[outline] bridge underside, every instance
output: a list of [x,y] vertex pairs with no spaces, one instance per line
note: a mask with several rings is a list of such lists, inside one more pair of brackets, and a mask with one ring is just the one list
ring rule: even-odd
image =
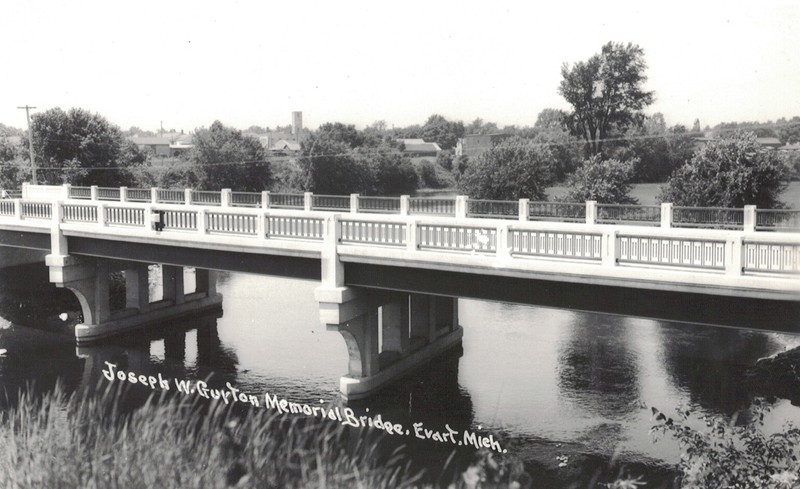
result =
[[314,280],[320,280],[321,275],[319,259],[217,250],[209,250],[191,247],[180,247],[146,243],[129,242],[77,237],[68,237],[69,254],[152,263],[157,263],[196,268],[258,274]]
[[800,333],[800,302],[753,299],[633,288],[570,283],[412,268],[345,263],[345,285],[359,287],[444,296],[480,299],[648,318],[660,320],[677,321],[795,333]]

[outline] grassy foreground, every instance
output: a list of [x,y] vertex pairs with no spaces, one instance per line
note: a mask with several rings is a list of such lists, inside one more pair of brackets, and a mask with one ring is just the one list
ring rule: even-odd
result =
[[[208,403],[177,396],[151,398],[140,407],[125,413],[120,407],[120,393],[110,388],[102,395],[65,395],[62,388],[38,397],[22,392],[15,407],[0,412],[0,488],[188,488],[256,487],[261,488],[379,488],[434,487],[422,484],[423,473],[412,469],[402,446],[389,453],[379,447],[382,437],[373,430],[355,430],[334,422],[284,415],[264,409],[234,412],[222,403]],[[466,471],[456,474],[453,481],[442,481],[443,487],[460,488],[489,487],[531,487],[520,464],[498,463],[489,453],[479,452]]]

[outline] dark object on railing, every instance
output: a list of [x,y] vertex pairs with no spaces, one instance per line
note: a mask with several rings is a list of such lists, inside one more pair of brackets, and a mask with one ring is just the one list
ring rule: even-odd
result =
[[154,230],[159,232],[163,230],[165,226],[165,211],[161,210],[155,210],[155,208],[152,212],[152,218],[153,226]]

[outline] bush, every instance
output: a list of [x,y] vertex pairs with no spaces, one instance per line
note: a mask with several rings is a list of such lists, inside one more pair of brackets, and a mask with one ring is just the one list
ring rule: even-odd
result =
[[679,468],[682,479],[682,486],[701,489],[708,488],[738,488],[745,489],[800,488],[800,461],[800,429],[788,424],[780,431],[767,435],[762,430],[765,413],[769,411],[769,405],[761,399],[755,399],[752,410],[753,422],[743,425],[735,425],[735,420],[729,421],[718,418],[704,418],[707,429],[703,431],[694,430],[686,423],[691,414],[690,410],[678,409],[679,420],[673,420],[653,407],[652,410],[658,424],[652,428],[652,433],[669,435],[680,443],[682,452]]
[[515,136],[505,140],[481,154],[477,160],[468,160],[466,168],[459,180],[459,188],[465,194],[477,199],[512,200],[527,198],[534,200],[546,200],[545,188],[553,182],[552,166],[554,161],[553,154],[547,146],[534,144]]
[[755,134],[739,132],[719,141],[711,141],[695,153],[690,162],[675,171],[658,197],[661,201],[683,206],[740,207],[747,205],[755,205],[762,208],[779,208],[784,206],[777,198],[785,188],[789,175],[789,169],[773,150],[762,146],[757,143]]
[[570,189],[563,200],[571,202],[583,202],[591,200],[606,204],[637,204],[637,200],[630,196],[631,186],[636,161],[621,161],[613,159],[605,160],[599,154],[589,158],[568,178],[567,185]]

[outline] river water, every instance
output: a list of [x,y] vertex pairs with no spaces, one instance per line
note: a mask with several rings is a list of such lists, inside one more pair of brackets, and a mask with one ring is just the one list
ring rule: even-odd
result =
[[[406,423],[423,422],[426,427],[466,429],[497,433],[509,453],[523,460],[527,468],[541,480],[562,484],[566,481],[585,481],[612,459],[614,472],[621,464],[662,482],[678,459],[678,445],[669,439],[653,443],[648,431],[653,424],[649,405],[670,412],[677,404],[693,408],[699,414],[727,416],[746,411],[755,392],[745,379],[745,372],[757,359],[800,345],[800,336],[535,307],[460,299],[459,314],[464,331],[463,349],[427,366],[399,385],[353,407]],[[316,282],[241,274],[219,274],[218,289],[224,296],[222,317],[206,316],[164,326],[160,330],[76,349],[69,327],[76,319],[77,303],[70,293],[47,284],[46,268],[42,264],[0,270],[0,351],[0,385],[13,399],[13,392],[34,381],[37,390],[50,389],[59,378],[70,389],[103,382],[102,363],[108,360],[133,370],[162,374],[166,377],[202,379],[211,375],[218,382],[229,381],[245,392],[261,395],[265,392],[296,402],[337,402],[339,377],[347,371],[347,353],[342,336],[321,326],[313,293]],[[800,423],[800,408],[778,398],[766,420],[766,430],[778,429],[786,420]],[[430,440],[413,446],[422,455],[440,448]],[[563,468],[556,456],[569,457]]]

